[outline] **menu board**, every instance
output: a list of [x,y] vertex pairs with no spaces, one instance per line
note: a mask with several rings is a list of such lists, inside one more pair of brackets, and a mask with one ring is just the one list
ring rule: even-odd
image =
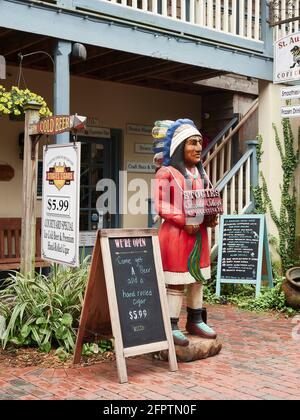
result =
[[114,278],[123,343],[124,348],[157,342],[166,340],[157,282],[153,252],[152,237],[130,237],[126,238],[109,238],[109,242]]
[[229,217],[224,220],[223,229],[222,254],[221,267],[221,279],[256,280],[257,276],[259,240],[260,236],[260,219],[248,218],[229,218]]
[[222,283],[230,283],[255,284],[256,297],[259,295],[261,286],[262,279],[265,279],[266,275],[262,273],[263,254],[265,257],[265,264],[267,272],[267,278],[270,287],[273,287],[273,279],[265,216],[261,214],[246,214],[244,215],[226,215],[220,217],[220,225],[218,259],[217,277],[216,286],[216,295],[220,296]]

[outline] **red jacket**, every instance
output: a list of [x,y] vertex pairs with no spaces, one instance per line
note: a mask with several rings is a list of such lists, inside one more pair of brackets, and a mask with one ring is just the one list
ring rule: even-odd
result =
[[[157,212],[164,221],[161,225],[159,231],[159,238],[163,267],[164,271],[177,272],[188,272],[188,258],[194,246],[196,239],[196,235],[190,235],[183,230],[186,218],[183,206],[183,200],[176,200],[176,194],[183,194],[182,192],[185,188],[185,178],[180,172],[171,166],[162,168],[156,174],[156,194],[155,199]],[[200,224],[200,231],[202,235],[202,251],[200,261],[200,268],[205,268],[210,266],[210,256],[208,240],[207,229],[204,223]],[[203,188],[200,176],[198,179],[193,181],[193,190]],[[174,188],[169,189],[165,187],[167,182],[172,182],[174,176],[178,183],[173,181]],[[178,185],[181,185],[182,191]]]

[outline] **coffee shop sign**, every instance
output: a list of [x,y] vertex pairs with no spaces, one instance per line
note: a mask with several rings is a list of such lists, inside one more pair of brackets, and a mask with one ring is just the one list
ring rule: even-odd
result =
[[273,83],[281,83],[291,81],[300,80],[300,32],[283,37],[274,43],[274,68]]

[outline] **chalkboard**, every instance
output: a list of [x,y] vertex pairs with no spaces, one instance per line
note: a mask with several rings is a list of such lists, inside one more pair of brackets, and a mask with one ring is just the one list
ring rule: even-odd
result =
[[135,237],[124,238],[110,238],[109,241],[116,293],[124,348],[166,340],[166,336],[165,332],[159,295],[153,251],[152,237]]
[[229,279],[252,280],[256,281],[258,264],[258,256],[260,236],[260,219],[246,217],[237,219],[228,217],[224,219],[223,227],[222,244],[221,279]]
[[82,310],[76,343],[73,362],[77,364],[80,360],[83,341],[87,341],[92,332],[93,337],[105,336],[111,332],[114,338],[117,367],[120,383],[127,382],[127,373],[125,359],[127,357],[164,350],[168,351],[169,366],[171,371],[177,370],[177,363],[170,322],[157,229],[103,229],[98,231],[92,258],[92,262]]
[[265,219],[264,215],[257,215],[249,214],[247,215],[231,215],[221,216],[220,221],[220,236],[218,258],[217,283],[216,295],[220,296],[220,291],[221,283],[231,283],[256,284],[256,297],[260,292],[262,273],[262,261],[264,252],[266,260],[268,274],[269,286],[273,287],[273,281],[267,235]]

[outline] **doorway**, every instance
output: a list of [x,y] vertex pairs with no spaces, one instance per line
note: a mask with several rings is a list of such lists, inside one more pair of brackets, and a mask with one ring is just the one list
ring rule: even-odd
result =
[[[80,231],[93,231],[104,228],[115,228],[120,227],[119,202],[119,193],[118,176],[120,168],[120,147],[122,131],[117,129],[110,129],[111,137],[107,138],[84,136],[79,136],[77,140],[81,142],[81,168],[80,191]],[[96,206],[97,200],[102,193],[96,190],[97,182],[104,178],[108,178],[114,180],[116,187],[116,197],[117,201],[116,206],[116,214],[104,213]]]

